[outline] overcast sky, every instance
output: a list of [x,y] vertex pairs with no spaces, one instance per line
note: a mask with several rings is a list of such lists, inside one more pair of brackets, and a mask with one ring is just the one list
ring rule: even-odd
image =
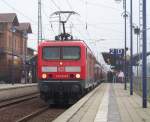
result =
[[[72,32],[73,36],[75,37],[86,41],[87,44],[91,47],[94,52],[99,51],[97,52],[105,51],[109,51],[110,48],[123,48],[124,46],[124,20],[122,16],[123,10],[123,4],[121,1],[120,3],[115,1],[116,0],[42,0],[42,5],[43,37],[46,39],[54,39],[54,36],[58,34],[58,23],[51,23],[52,19],[50,19],[50,16],[53,12],[61,10],[72,10],[78,13],[79,15],[72,16],[69,20],[68,24],[67,25],[67,32]],[[35,49],[37,48],[37,10],[38,0],[0,0],[0,12],[3,13],[16,13],[20,22],[30,22],[31,24],[32,29],[33,33],[29,35],[28,46]],[[138,1],[140,0],[133,0],[133,20],[135,24],[138,24]],[[150,13],[147,13],[148,23],[149,28],[150,26]],[[128,38],[127,44],[129,48],[129,29],[127,32],[127,40]],[[134,50],[136,50],[136,36],[134,36]],[[150,40],[150,33],[148,30],[148,40]],[[130,0],[127,0],[127,5],[129,9],[129,4]],[[148,0],[147,1],[147,5],[150,5],[150,1]],[[150,6],[148,6],[148,8],[147,12],[149,12],[150,10]],[[128,29],[129,27],[129,17],[127,21],[128,23]],[[70,28],[71,23],[73,26],[71,30]],[[148,41],[148,45],[150,45],[150,41]],[[86,27],[86,22],[87,24],[87,30]]]

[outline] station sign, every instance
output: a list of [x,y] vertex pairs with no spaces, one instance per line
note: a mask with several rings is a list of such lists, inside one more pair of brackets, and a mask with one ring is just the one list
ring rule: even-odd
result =
[[124,55],[124,49],[119,49],[113,48],[109,50],[109,53],[113,55]]

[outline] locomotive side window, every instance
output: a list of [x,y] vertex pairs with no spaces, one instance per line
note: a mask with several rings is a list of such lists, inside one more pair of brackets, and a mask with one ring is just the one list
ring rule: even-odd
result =
[[62,59],[71,60],[71,59],[74,60],[80,59],[80,48],[78,47],[63,47],[62,50]]
[[60,59],[60,47],[44,47],[43,50],[43,58],[48,60],[52,59],[57,60],[55,59]]

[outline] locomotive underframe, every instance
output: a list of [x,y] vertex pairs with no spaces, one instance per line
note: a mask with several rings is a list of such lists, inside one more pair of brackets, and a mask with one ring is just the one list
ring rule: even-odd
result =
[[41,97],[43,100],[50,104],[61,103],[73,104],[75,102],[83,95],[84,95],[85,91],[84,87],[85,81],[69,81],[55,80],[57,81],[53,80],[55,81],[41,81],[39,82],[39,86]]

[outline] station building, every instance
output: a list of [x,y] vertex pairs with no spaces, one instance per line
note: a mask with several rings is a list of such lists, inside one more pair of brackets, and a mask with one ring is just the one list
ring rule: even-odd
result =
[[19,82],[21,78],[25,63],[27,54],[27,46],[28,34],[31,33],[32,33],[32,31],[30,23],[19,23],[17,16],[15,13],[0,13],[0,81],[12,82],[10,81],[14,80],[15,82]]

